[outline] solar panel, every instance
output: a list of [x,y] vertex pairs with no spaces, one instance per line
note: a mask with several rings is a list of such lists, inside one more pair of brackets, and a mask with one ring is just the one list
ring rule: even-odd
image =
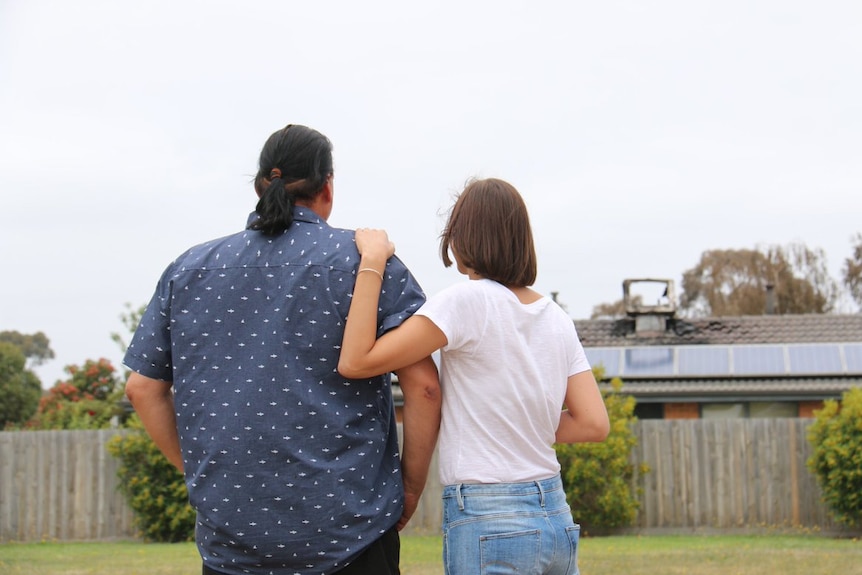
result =
[[837,345],[799,345],[787,346],[790,373],[794,375],[815,374],[838,374],[844,372],[841,356],[841,348]]
[[844,344],[843,347],[845,363],[848,372],[857,374],[862,373],[862,344]]
[[652,346],[585,348],[585,353],[592,366],[602,366],[606,377],[671,377],[788,376],[860,374],[862,370],[862,343],[839,344],[732,345],[728,346],[693,345],[679,346]]
[[675,375],[674,349],[670,347],[640,347],[636,348],[626,348],[624,354],[624,362],[622,375],[635,375],[646,376],[659,375],[668,376]]
[[730,371],[730,355],[729,348],[725,346],[699,346],[695,347],[679,347],[678,352],[678,374],[688,376],[729,375]]
[[786,373],[784,350],[784,346],[772,346],[762,345],[760,346],[735,346],[731,347],[733,361],[732,372],[737,375],[781,375]]
[[605,377],[616,377],[620,375],[620,362],[621,348],[585,348],[585,352],[590,365],[594,367],[601,366],[604,370]]

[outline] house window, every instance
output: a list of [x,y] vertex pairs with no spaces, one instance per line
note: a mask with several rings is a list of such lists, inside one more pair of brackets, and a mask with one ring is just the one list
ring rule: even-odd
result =
[[638,419],[664,419],[664,405],[660,403],[637,403],[635,407],[634,414]]
[[731,418],[796,418],[799,412],[798,404],[793,402],[747,402],[745,403],[715,403],[703,404],[701,408],[701,418],[706,419]]
[[789,402],[753,402],[749,404],[749,413],[748,417],[753,418],[793,418],[798,417],[798,404]]
[[742,418],[746,417],[746,403],[707,403],[702,405],[701,410],[701,417],[704,419],[717,419]]

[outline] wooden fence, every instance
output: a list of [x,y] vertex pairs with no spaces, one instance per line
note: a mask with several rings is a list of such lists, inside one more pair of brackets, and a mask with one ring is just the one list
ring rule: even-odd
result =
[[88,431],[42,431],[0,432],[0,541],[82,540],[86,541],[136,537],[132,525],[133,513],[116,487],[119,462],[107,452],[106,445],[109,439],[121,432],[113,430]]
[[814,476],[808,471],[806,463],[812,448],[805,438],[810,419],[712,419],[708,420],[642,420],[634,426],[638,442],[631,459],[636,463],[646,462],[651,471],[636,478],[635,485],[641,489],[641,507],[636,525],[639,530],[670,530],[674,531],[746,528],[808,527],[829,531],[840,530],[821,501],[821,491]]
[[[639,442],[631,457],[634,464],[646,463],[651,471],[634,479],[640,491],[641,508],[633,530],[644,533],[802,527],[830,531],[838,529],[820,500],[820,490],[805,463],[811,452],[805,433],[811,419],[749,419],[741,420],[644,420],[633,427]],[[107,453],[105,445],[119,431],[86,431],[0,432],[0,541],[93,540],[136,537],[131,512],[117,489],[117,462]],[[406,533],[438,533],[441,519],[440,493],[435,458],[425,493]]]

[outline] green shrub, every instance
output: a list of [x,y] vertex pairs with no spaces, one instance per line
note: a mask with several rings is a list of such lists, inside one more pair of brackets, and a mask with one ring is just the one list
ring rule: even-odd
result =
[[121,380],[112,364],[106,359],[86,360],[83,366],[67,365],[64,369],[70,378],[64,381],[57,381],[53,387],[41,397],[36,414],[23,426],[30,430],[63,429],[98,429],[111,427],[113,418],[123,417],[123,411],[119,403],[124,394]]
[[47,394],[40,405],[40,409],[34,417],[26,423],[25,428],[29,430],[40,430],[57,429],[74,430],[103,429],[112,427],[112,419],[121,413],[121,409],[116,402],[92,399],[86,399],[58,402],[49,409],[43,411],[41,407],[48,404],[43,401],[52,397]]
[[118,473],[120,488],[135,514],[135,524],[145,539],[158,542],[177,542],[194,540],[195,513],[189,504],[187,491],[182,474],[166,459],[143,429],[139,419],[136,415],[129,419],[129,432],[111,439],[107,450],[121,461]]
[[[611,381],[611,389],[603,392],[606,407],[609,415],[611,427],[608,438],[601,443],[555,445],[564,486],[575,519],[581,526],[585,534],[607,533],[615,529],[631,525],[637,515],[639,503],[632,481],[635,469],[630,460],[630,455],[637,441],[631,427],[636,420],[634,415],[635,399],[630,396],[624,396],[619,393],[622,383],[618,378]],[[597,379],[601,379],[601,370],[595,370]],[[640,473],[648,472],[648,468],[644,465]]]
[[862,526],[862,388],[854,388],[844,393],[841,403],[830,399],[824,403],[824,408],[815,412],[815,421],[808,429],[808,439],[813,447],[813,454],[807,462],[809,468],[817,477],[824,499],[836,520],[851,527]]

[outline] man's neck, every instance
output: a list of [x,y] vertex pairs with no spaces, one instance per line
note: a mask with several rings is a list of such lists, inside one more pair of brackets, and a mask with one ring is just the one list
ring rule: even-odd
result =
[[305,208],[313,212],[324,221],[327,220],[331,211],[331,203],[324,202],[319,195],[312,200],[307,200],[305,199],[296,201],[296,206]]

